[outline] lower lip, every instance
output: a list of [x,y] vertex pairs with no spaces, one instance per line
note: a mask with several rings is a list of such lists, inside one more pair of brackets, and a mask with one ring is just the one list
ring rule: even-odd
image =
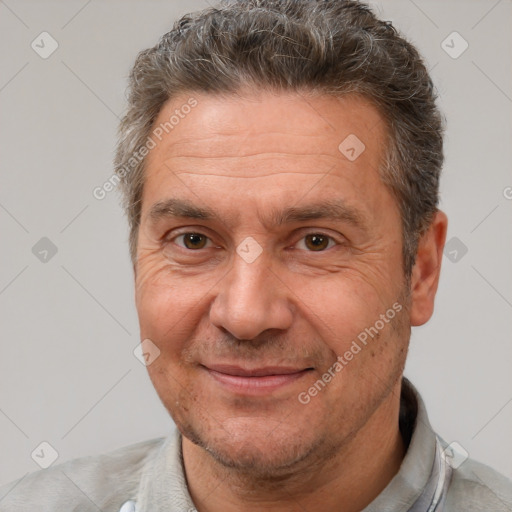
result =
[[275,391],[297,381],[306,375],[309,374],[310,370],[305,370],[290,374],[285,374],[262,376],[255,376],[249,377],[230,375],[213,370],[207,368],[208,373],[218,382],[234,393],[260,395]]

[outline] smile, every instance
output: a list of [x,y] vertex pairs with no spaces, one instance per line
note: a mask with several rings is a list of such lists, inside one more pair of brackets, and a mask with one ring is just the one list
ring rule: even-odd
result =
[[225,365],[211,365],[207,366],[203,366],[212,379],[229,391],[239,394],[254,395],[260,395],[272,392],[282,388],[295,382],[302,378],[310,372],[313,368],[266,367],[251,369],[245,369],[237,366]]

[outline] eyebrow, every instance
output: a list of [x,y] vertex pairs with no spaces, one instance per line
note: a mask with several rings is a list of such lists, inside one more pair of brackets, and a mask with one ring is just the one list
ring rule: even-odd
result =
[[201,208],[194,205],[189,201],[178,199],[169,199],[164,201],[159,201],[152,206],[148,215],[151,222],[155,223],[165,218],[186,218],[204,220],[218,220],[218,217],[212,209],[203,207]]
[[[329,200],[319,203],[288,207],[282,210],[272,209],[269,215],[270,223],[279,226],[295,222],[324,219],[345,222],[362,229],[367,226],[367,218],[362,212],[348,205],[343,200]],[[148,217],[153,224],[163,219],[172,218],[182,218],[202,220],[221,220],[213,209],[206,207],[199,207],[187,200],[172,198],[154,204],[151,208]]]
[[271,213],[270,217],[273,223],[278,226],[289,223],[323,219],[345,222],[361,228],[365,227],[367,223],[365,216],[358,210],[348,205],[343,200],[328,200],[324,202],[304,205],[297,207],[290,207],[280,211],[274,209]]

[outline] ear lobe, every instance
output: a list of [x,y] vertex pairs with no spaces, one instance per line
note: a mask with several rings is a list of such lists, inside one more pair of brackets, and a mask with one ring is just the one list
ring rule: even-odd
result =
[[418,326],[425,324],[431,317],[433,313],[435,296],[438,286],[444,245],[446,238],[448,220],[444,212],[438,210],[435,215],[431,224],[428,229],[419,240],[415,264],[412,271],[411,280],[411,309],[410,313],[411,325]]

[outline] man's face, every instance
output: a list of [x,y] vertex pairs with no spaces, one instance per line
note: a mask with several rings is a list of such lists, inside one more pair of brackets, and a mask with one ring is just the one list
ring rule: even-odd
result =
[[307,97],[296,94],[249,93],[243,97],[193,94],[198,106],[182,109],[189,99],[186,94],[165,104],[154,127],[166,122],[177,111],[188,111],[148,155],[136,268],[136,299],[142,339],[150,338],[161,353],[147,368],[155,388],[182,433],[226,465],[269,472],[345,445],[388,401],[403,371],[410,331],[403,272],[401,222],[397,203],[378,176],[384,149],[385,126],[377,110],[359,97]]

